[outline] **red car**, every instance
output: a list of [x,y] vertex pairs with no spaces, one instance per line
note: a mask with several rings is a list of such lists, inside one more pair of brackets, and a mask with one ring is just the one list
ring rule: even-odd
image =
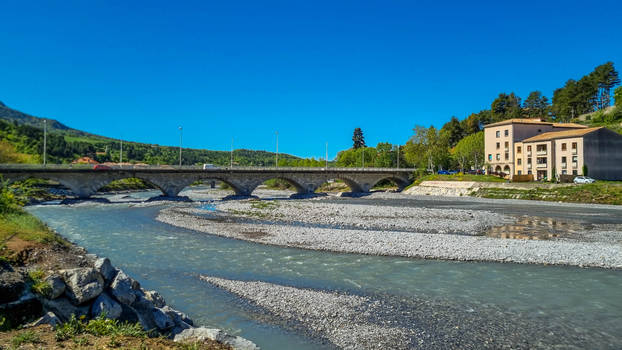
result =
[[97,164],[93,166],[93,170],[97,170],[101,171],[106,170],[111,170],[113,169],[109,166],[100,164]]

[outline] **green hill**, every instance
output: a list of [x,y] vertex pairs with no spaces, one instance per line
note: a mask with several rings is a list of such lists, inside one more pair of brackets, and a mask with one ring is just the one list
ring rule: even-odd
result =
[[[120,140],[93,134],[72,128],[52,119],[46,119],[48,127],[47,155],[49,163],[68,163],[80,157],[87,156],[101,162],[118,162],[120,158]],[[43,149],[43,118],[36,117],[11,108],[0,102],[0,163],[40,163]],[[123,140],[123,162],[155,164],[178,164],[179,151],[177,147],[165,146],[132,142]],[[230,164],[230,152],[184,148],[182,154],[182,164],[189,165],[208,163],[224,166]],[[271,152],[240,149],[234,151],[234,164],[241,166],[270,166],[274,164],[275,154]],[[294,163],[300,161],[300,158],[286,154],[279,154],[279,163]]]

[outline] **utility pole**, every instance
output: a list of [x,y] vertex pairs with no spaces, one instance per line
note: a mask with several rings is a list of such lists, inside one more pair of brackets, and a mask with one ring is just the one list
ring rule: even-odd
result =
[[326,146],[325,161],[325,165],[326,163],[325,167],[327,170],[328,166],[328,142],[326,142]]
[[123,142],[124,141],[120,140],[120,157],[119,166],[122,167],[123,157]]
[[276,155],[275,166],[278,167],[278,151],[279,153],[278,148],[278,131],[274,132],[276,133]]
[[44,119],[43,121],[44,125],[44,131],[43,150],[43,166],[46,167],[46,155],[47,133],[47,120]]
[[233,147],[234,139],[232,136],[231,143],[230,160],[230,168],[234,167],[233,166]]
[[179,166],[181,169],[182,163],[182,126],[179,126],[178,128],[180,132],[180,138],[179,155]]

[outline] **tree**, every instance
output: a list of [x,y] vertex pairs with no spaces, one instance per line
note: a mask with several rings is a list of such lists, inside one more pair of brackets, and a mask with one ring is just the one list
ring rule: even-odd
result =
[[523,103],[523,108],[526,115],[530,118],[545,118],[547,115],[549,107],[549,102],[547,97],[542,95],[541,91],[532,91]]
[[606,108],[610,106],[611,92],[614,87],[620,83],[618,72],[616,71],[612,62],[608,62],[595,68],[592,74],[593,78],[597,85],[598,91],[598,109],[602,109]]
[[362,130],[358,127],[354,129],[354,131],[352,140],[353,142],[353,148],[356,149],[363,147],[366,147]]
[[492,102],[491,106],[492,118],[494,122],[502,121],[513,118],[519,118],[521,114],[521,99],[513,93],[508,94],[502,93]]
[[374,162],[374,166],[377,167],[389,168],[394,166],[394,162],[396,162],[396,156],[395,151],[392,144],[384,142],[386,143],[378,143],[376,147],[376,156]]
[[449,122],[443,125],[441,131],[447,139],[450,147],[452,147],[456,145],[460,139],[461,139],[465,136],[464,131],[460,122],[455,116],[452,116]]
[[448,168],[450,161],[450,157],[447,138],[442,135],[432,126],[428,128],[417,126],[413,129],[414,134],[404,147],[404,156],[407,162],[420,169],[426,169],[431,172],[439,168]]
[[622,108],[622,86],[621,86],[617,88],[616,88],[614,92],[615,106],[619,108]]
[[484,132],[480,130],[480,132],[467,136],[458,142],[456,146],[452,150],[452,155],[459,165],[461,171],[463,171],[472,165],[474,169],[479,169],[482,167],[484,160]]

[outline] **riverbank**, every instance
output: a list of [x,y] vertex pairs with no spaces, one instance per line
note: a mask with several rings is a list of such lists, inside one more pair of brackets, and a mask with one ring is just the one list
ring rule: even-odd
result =
[[[10,331],[6,333],[0,333],[0,347],[67,348],[101,348],[101,344],[115,347],[150,346],[165,349],[184,349],[190,347],[200,349],[258,349],[253,343],[242,338],[228,335],[220,330],[194,326],[193,321],[184,314],[169,307],[159,293],[141,288],[140,283],[112,265],[108,259],[100,258],[65,240],[34,217],[20,209],[9,194],[3,191],[0,215],[0,331]],[[160,337],[176,337],[177,343]],[[68,332],[66,336],[59,336],[60,332]],[[158,340],[151,340],[149,336],[157,336]],[[27,329],[11,331],[19,327]]]
[[[156,220],[180,227],[221,236],[265,244],[335,252],[408,257],[412,258],[469,261],[482,261],[545,264],[611,268],[622,268],[622,255],[619,249],[621,225],[588,225],[581,235],[528,239],[506,239],[489,233],[496,229],[509,230],[520,218],[488,210],[466,210],[447,208],[444,202],[439,202],[443,207],[412,208],[391,206],[379,200],[370,205],[364,203],[373,198],[389,198],[391,194],[381,193],[356,200],[356,204],[327,202],[322,198],[311,200],[295,200],[259,201],[255,200],[214,202],[214,211],[206,211],[193,205],[177,206],[162,210]],[[396,194],[392,196],[403,198],[403,195]]]

